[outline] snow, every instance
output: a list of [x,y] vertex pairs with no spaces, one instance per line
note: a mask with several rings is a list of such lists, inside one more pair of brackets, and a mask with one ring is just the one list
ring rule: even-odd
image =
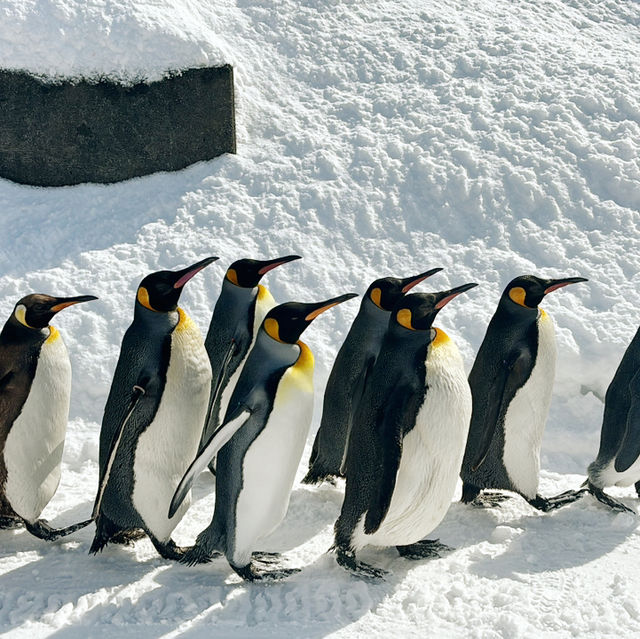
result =
[[[62,484],[43,515],[59,527],[89,516],[96,488],[99,425],[122,336],[131,319],[136,284],[151,270],[182,267],[211,254],[221,258],[187,284],[181,303],[205,333],[226,265],[241,256],[266,258],[295,253],[305,258],[270,273],[264,280],[277,300],[315,301],[349,291],[363,292],[370,281],[384,275],[405,276],[441,265],[446,269],[420,287],[443,289],[474,280],[482,285],[450,304],[439,316],[439,324],[456,340],[469,370],[501,290],[515,275],[584,276],[591,281],[552,293],[543,306],[556,321],[559,356],[551,413],[544,436],[540,493],[549,495],[579,486],[597,451],[604,392],[638,324],[637,302],[640,291],[640,103],[638,99],[640,5],[619,0],[452,0],[448,2],[295,0],[49,1],[0,0],[0,66],[50,75],[155,79],[184,67],[229,62],[235,66],[239,154],[110,186],[90,185],[53,189],[31,188],[0,180],[0,306],[7,316],[18,298],[29,292],[99,295],[99,300],[63,311],[56,322],[68,346],[74,374],[70,421],[63,462]],[[497,509],[476,510],[455,502],[434,535],[457,550],[439,560],[412,563],[390,550],[366,550],[361,559],[392,572],[384,583],[371,585],[349,576],[327,554],[344,487],[305,487],[296,482],[287,518],[264,549],[285,551],[288,564],[304,571],[275,586],[241,583],[222,559],[197,569],[167,564],[146,540],[88,557],[92,527],[50,545],[20,531],[0,532],[0,630],[15,636],[279,637],[286,633],[298,637],[622,637],[640,634],[640,577],[634,563],[640,546],[638,520],[627,514],[613,514],[589,497],[546,516],[516,497]],[[313,429],[318,427],[322,392],[332,361],[358,305],[354,300],[319,317],[304,336],[316,355],[316,409]],[[205,474],[196,483],[194,503],[175,533],[177,543],[191,543],[212,516],[212,481]],[[611,494],[637,509],[633,489],[610,489]],[[297,478],[303,477],[310,449],[310,439]]]

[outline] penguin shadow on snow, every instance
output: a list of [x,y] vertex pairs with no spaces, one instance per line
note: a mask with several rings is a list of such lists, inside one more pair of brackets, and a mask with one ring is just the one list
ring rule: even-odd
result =
[[[109,558],[98,560],[87,555],[94,526],[91,524],[86,528],[53,542],[39,540],[23,528],[0,531],[0,563],[5,559],[13,557],[19,553],[34,553],[34,559],[0,574],[0,630],[6,632],[21,626],[26,622],[40,620],[46,614],[52,613],[52,606],[56,605],[58,610],[69,603],[75,609],[80,598],[105,588],[125,586],[149,573],[149,567],[146,563],[132,562],[124,567],[119,558]],[[64,522],[76,521],[86,517],[88,504],[82,504],[64,513]],[[62,524],[57,517],[52,523],[57,526]],[[12,611],[10,615],[1,613],[8,610]]]
[[494,578],[514,577],[516,573],[531,574],[560,570],[580,566],[599,559],[627,541],[629,537],[638,533],[639,520],[631,514],[625,513],[614,514],[593,503],[583,500],[550,515],[529,514],[497,523],[500,529],[495,528],[486,539],[489,543],[506,546],[504,551],[496,556],[483,554],[480,559],[470,564],[469,571],[483,577]]

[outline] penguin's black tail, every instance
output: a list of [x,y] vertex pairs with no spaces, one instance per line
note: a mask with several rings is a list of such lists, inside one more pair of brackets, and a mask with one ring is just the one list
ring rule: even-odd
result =
[[319,484],[325,481],[327,481],[334,485],[337,477],[343,477],[339,472],[333,472],[330,470],[326,470],[318,468],[318,465],[314,464],[309,469],[309,470],[305,476],[300,482],[304,484],[311,485]]
[[122,528],[103,514],[99,514],[95,521],[96,525],[96,532],[91,546],[89,550],[89,554],[96,554],[102,551],[105,546],[109,543],[115,543],[129,545],[134,541],[146,535],[142,529],[132,529],[126,530]]

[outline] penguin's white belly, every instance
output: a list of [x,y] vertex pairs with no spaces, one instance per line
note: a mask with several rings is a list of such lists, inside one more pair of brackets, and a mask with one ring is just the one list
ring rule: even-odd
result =
[[527,498],[535,498],[538,488],[540,461],[540,450],[542,437],[548,415],[552,394],[557,352],[553,320],[542,310],[537,324],[539,336],[538,351],[535,364],[528,380],[516,393],[507,410],[504,421],[504,434],[505,438],[503,460],[506,471],[513,485]]
[[313,409],[313,390],[311,384],[293,383],[286,377],[291,373],[289,368],[279,385],[272,411],[263,430],[248,448],[243,460],[242,473],[243,485],[236,504],[236,523],[234,543],[233,564],[240,566],[248,564],[257,542],[268,535],[279,525],[286,515],[292,488],[310,428]]
[[135,452],[134,465],[134,485],[132,499],[134,506],[153,535],[162,542],[166,542],[190,505],[189,494],[172,518],[168,519],[168,511],[173,494],[181,479],[196,455],[207,409],[211,380],[211,367],[200,332],[185,313],[181,310],[181,320],[172,335],[171,352],[165,385],[157,412],[153,420],[139,438]]
[[425,401],[419,410],[415,427],[404,437],[400,464],[389,509],[378,530],[371,534],[364,534],[364,515],[357,526],[352,537],[352,548],[357,550],[367,545],[387,546],[412,544],[424,538],[440,523],[449,508],[456,486],[464,451],[471,416],[472,400],[461,357],[455,344],[447,338],[446,342],[430,349],[427,360],[427,382],[428,389]]
[[53,496],[58,486],[61,472],[61,462],[68,418],[71,382],[71,367],[66,348],[57,330],[52,329],[51,335],[42,346],[30,391],[20,414],[9,431],[5,445],[4,458],[7,471],[5,494],[14,511],[20,516],[31,523],[38,519],[42,511]]
[[634,462],[628,469],[621,473],[615,470],[615,457],[602,469],[597,472],[597,477],[591,478],[594,484],[599,487],[616,486],[625,487],[634,484],[640,480],[640,458],[637,458]]

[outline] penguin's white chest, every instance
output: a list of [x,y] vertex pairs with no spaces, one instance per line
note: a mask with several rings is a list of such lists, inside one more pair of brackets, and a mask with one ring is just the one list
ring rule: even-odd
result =
[[202,337],[197,327],[180,308],[180,320],[172,334],[170,358],[166,376],[166,382],[155,417],[139,438],[135,452],[134,465],[134,487],[132,497],[133,504],[148,528],[160,541],[166,542],[188,508],[190,501],[189,495],[172,518],[167,517],[172,496],[186,470],[195,458],[206,414],[211,381],[211,368]]
[[553,321],[542,309],[537,321],[538,333],[538,349],[535,364],[528,380],[516,393],[507,410],[504,421],[504,445],[503,462],[507,473],[514,486],[527,498],[535,498],[538,488],[541,441],[551,402],[557,352]]
[[378,530],[369,535],[364,533],[364,515],[354,531],[352,542],[355,551],[368,544],[382,546],[405,545],[414,543],[424,538],[440,523],[449,508],[455,489],[464,451],[471,416],[472,400],[461,356],[453,342],[438,328],[439,336],[429,348],[427,357],[426,398],[418,413],[415,426],[404,438],[400,463],[389,509]]
[[310,428],[313,409],[313,357],[305,345],[307,352],[302,355],[297,365],[288,369],[279,382],[272,411],[263,430],[250,445],[244,457],[242,467],[242,487],[236,505],[236,524],[233,547],[233,564],[242,566],[248,563],[257,541],[271,533],[285,517],[292,488]]
[[20,414],[9,431],[5,445],[4,458],[7,471],[5,494],[14,511],[20,516],[31,523],[38,519],[42,511],[53,496],[59,483],[64,442],[68,417],[71,382],[71,366],[65,345],[57,329],[50,327],[51,335],[42,345],[30,391]]

